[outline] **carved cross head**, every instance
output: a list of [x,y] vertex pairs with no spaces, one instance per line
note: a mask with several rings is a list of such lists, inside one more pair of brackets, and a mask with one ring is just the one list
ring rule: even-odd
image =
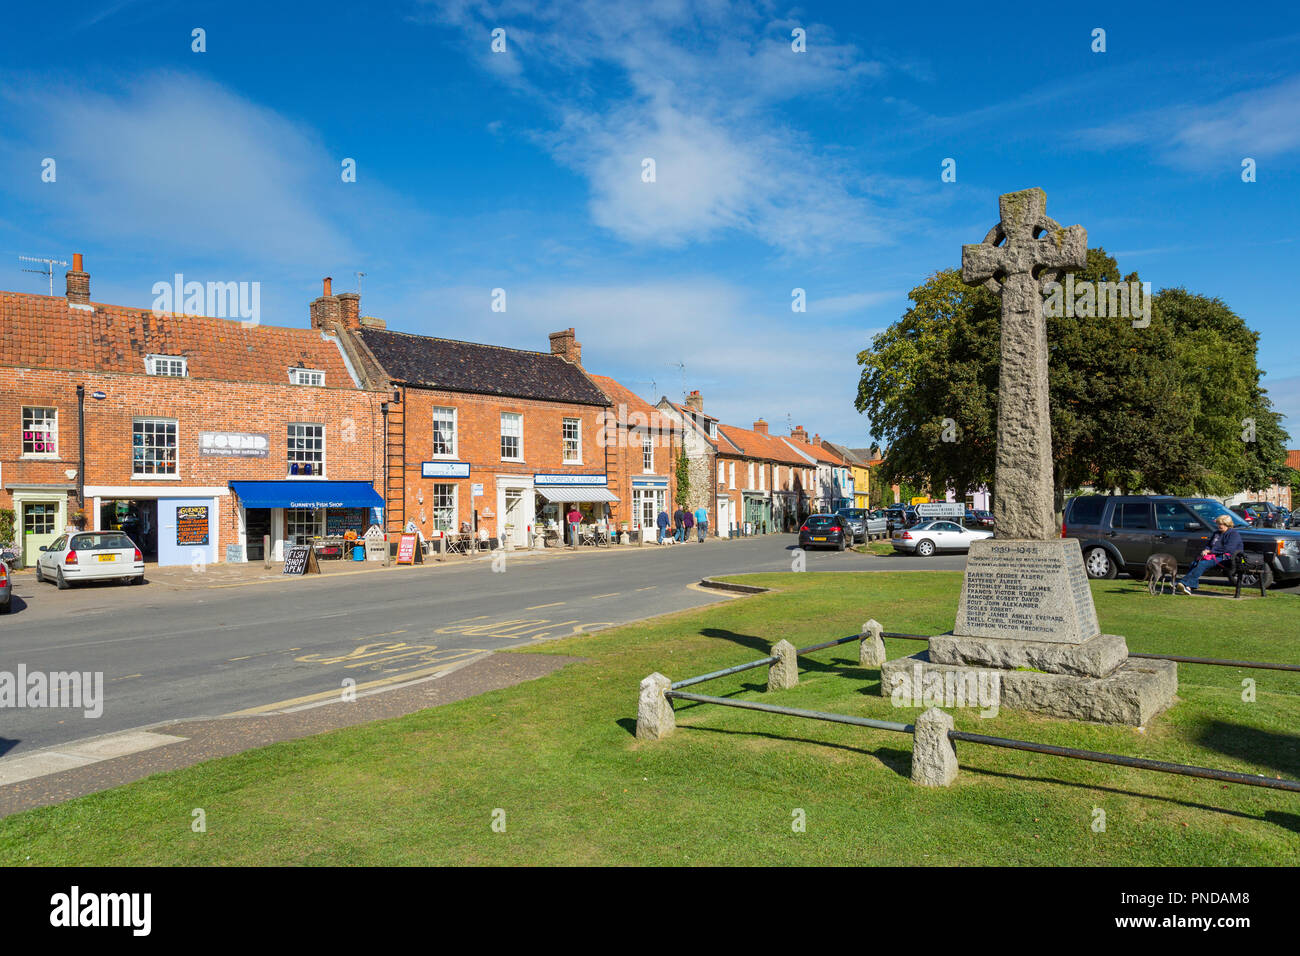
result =
[[1031,275],[1038,281],[1040,290],[1046,282],[1058,281],[1062,272],[1083,268],[1086,264],[1087,232],[1080,224],[1064,228],[1045,214],[1046,195],[1041,188],[1032,188],[1002,195],[999,199],[1001,221],[989,231],[982,243],[964,245],[962,252],[962,280],[968,284],[982,284],[995,293],[1001,293],[1003,278],[1014,275]]

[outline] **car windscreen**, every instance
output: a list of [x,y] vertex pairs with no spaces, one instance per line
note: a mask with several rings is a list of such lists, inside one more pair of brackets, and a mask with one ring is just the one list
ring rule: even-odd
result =
[[1228,515],[1232,520],[1236,528],[1250,528],[1249,523],[1220,503],[1211,499],[1186,499],[1183,503],[1213,527],[1219,515]]
[[861,520],[867,516],[867,512],[861,509],[846,509],[837,513],[845,517]]
[[69,550],[103,551],[133,549],[134,545],[126,535],[114,532],[90,533],[74,535],[71,540]]
[[838,524],[839,520],[836,516],[824,515],[815,515],[808,518],[807,523],[810,528],[826,528]]

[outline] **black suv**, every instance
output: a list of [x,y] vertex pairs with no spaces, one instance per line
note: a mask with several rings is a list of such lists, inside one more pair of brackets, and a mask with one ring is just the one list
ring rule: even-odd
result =
[[[1219,515],[1230,515],[1248,553],[1263,555],[1267,568],[1266,579],[1285,581],[1300,578],[1300,532],[1252,528],[1215,499],[1130,495],[1126,496],[1088,495],[1073,498],[1067,503],[1061,536],[1079,539],[1088,576],[1094,578],[1113,578],[1121,569],[1138,576],[1144,573],[1146,560],[1155,553],[1169,553],[1177,559],[1180,569],[1189,569],[1208,544]],[[1243,584],[1249,585],[1253,582],[1243,576]]]

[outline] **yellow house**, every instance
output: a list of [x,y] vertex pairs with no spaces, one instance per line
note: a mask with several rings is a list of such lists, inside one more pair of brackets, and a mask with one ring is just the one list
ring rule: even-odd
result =
[[[855,507],[867,509],[872,507],[871,469],[883,462],[883,458],[868,448],[846,449],[847,454],[841,454],[850,465],[854,481]],[[874,506],[879,507],[890,502],[887,501]]]

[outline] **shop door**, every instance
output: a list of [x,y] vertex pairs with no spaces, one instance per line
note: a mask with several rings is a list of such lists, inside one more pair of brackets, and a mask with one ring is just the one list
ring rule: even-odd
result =
[[265,557],[263,542],[264,536],[271,534],[271,509],[267,508],[246,509],[246,553],[249,561],[262,561]]
[[59,530],[56,525],[59,508],[57,500],[48,502],[27,502],[23,504],[22,523],[22,534],[23,562],[25,567],[33,567],[40,553],[40,547],[50,545],[58,535]]
[[204,565],[217,561],[217,531],[214,499],[209,498],[177,499],[160,499],[157,503],[157,558],[159,566]]

